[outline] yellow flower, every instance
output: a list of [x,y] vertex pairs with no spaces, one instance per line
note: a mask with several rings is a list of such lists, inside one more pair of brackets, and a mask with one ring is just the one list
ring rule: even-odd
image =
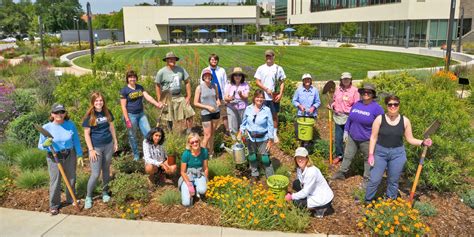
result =
[[274,210],[273,215],[278,215],[278,214],[277,210]]
[[363,223],[361,222],[360,222],[356,225],[360,228],[364,227],[363,226]]
[[430,229],[427,225],[425,228],[426,233],[427,232],[431,231],[430,230]]
[[131,213],[131,209],[129,207],[126,211],[127,213]]
[[396,214],[394,217],[394,220],[398,220],[399,218]]
[[254,224],[258,224],[260,222],[258,221],[260,220],[256,219],[254,220]]
[[379,228],[375,228],[374,231],[376,233],[378,233],[379,232]]
[[384,234],[385,235],[389,235],[389,231],[385,231]]
[[136,209],[135,211],[134,209],[134,214],[138,214],[139,211]]
[[382,228],[382,226],[383,225],[379,224],[378,223],[377,228],[381,229],[379,228]]
[[284,213],[280,213],[280,215],[279,216],[283,219],[286,217]]
[[126,215],[125,213],[120,216],[122,217],[120,218],[125,219]]

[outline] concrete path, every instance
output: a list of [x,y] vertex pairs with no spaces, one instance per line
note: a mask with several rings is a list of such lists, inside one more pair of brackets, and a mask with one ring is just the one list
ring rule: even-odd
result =
[[0,208],[0,236],[5,237],[13,237],[44,236],[48,237],[57,236],[85,236],[89,237],[96,236],[104,237],[137,236],[160,236],[213,237],[293,237],[324,237],[329,236],[326,234],[302,234],[288,233],[273,231],[252,231],[232,228],[185,224],[166,223],[146,221],[137,221],[109,218],[90,217],[60,214],[56,216],[52,216],[47,213],[20,210],[14,209]]
[[49,68],[50,70],[55,71],[60,71],[64,74],[72,74],[77,76],[81,76],[83,75],[92,73],[92,70],[80,67],[76,65],[73,65],[69,67],[53,67]]

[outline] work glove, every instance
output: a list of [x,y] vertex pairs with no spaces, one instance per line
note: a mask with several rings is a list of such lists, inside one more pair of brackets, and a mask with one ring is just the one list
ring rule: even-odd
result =
[[126,126],[129,130],[130,129],[132,128],[132,124],[130,120],[126,120]]
[[374,160],[374,155],[373,154],[369,154],[368,159],[368,163],[370,166],[374,166],[375,158]]
[[84,163],[83,158],[82,156],[78,157],[77,158],[77,166],[84,167]]
[[343,142],[346,143],[348,139],[348,135],[349,136],[347,131],[344,131],[343,138]]
[[52,146],[53,142],[53,139],[52,138],[48,138],[43,142],[42,146],[45,147],[47,147]]
[[292,194],[291,193],[287,193],[285,197],[285,200],[289,202],[292,200]]
[[187,182],[188,189],[191,196],[194,196],[195,194],[195,189],[192,183],[190,181],[188,184]]
[[424,139],[422,143],[422,146],[425,146],[430,147],[432,144],[432,140],[429,138],[425,139]]

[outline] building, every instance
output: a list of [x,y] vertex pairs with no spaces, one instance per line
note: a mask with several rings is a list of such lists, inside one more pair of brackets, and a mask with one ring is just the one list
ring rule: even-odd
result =
[[[123,8],[125,41],[137,42],[154,40],[159,41],[175,42],[177,40],[190,42],[197,41],[202,42],[202,40],[208,41],[217,37],[226,39],[229,41],[241,41],[245,40],[243,29],[245,25],[255,25],[268,24],[268,20],[260,19],[258,6],[132,6]],[[218,28],[220,32],[215,32]]]
[[275,12],[273,20],[274,23],[281,24],[286,24],[287,22],[287,18],[288,12],[287,12],[289,0],[275,0]]
[[[322,39],[335,39],[344,40],[339,31],[342,24],[348,22],[357,22],[357,33],[351,40],[352,42],[409,47],[416,47],[439,46],[447,41],[448,22],[450,11],[450,0],[287,0],[287,24],[295,25],[300,24],[310,24],[316,26],[318,30],[315,37]],[[472,31],[472,19],[474,15],[474,0],[456,0],[455,18],[460,19],[460,9],[464,7],[464,14],[463,35],[468,34]],[[457,38],[459,30],[456,21],[453,31],[453,39]]]

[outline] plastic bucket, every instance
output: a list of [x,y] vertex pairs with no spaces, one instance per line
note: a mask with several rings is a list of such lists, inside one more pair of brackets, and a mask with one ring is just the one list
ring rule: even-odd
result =
[[298,129],[298,139],[302,140],[303,141],[311,141],[313,138],[313,126],[315,122],[315,119],[313,118],[305,117],[301,117],[297,119]]
[[232,146],[232,152],[235,164],[242,164],[246,162],[245,147],[244,145],[240,143],[237,143]]
[[283,175],[273,175],[269,177],[266,181],[270,191],[274,194],[276,199],[281,202],[285,202],[285,197],[289,183],[289,178]]

